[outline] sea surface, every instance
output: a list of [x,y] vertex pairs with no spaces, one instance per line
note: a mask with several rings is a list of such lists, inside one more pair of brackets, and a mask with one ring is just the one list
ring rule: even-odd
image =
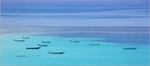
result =
[[[87,27],[82,27],[78,26],[74,27],[70,27],[64,26],[66,27],[54,26],[3,26],[1,27],[0,40],[0,65],[3,66],[55,66],[71,66],[69,65],[76,66],[148,66],[150,65],[149,60],[149,27],[97,27],[93,26]],[[45,44],[40,41],[51,41],[51,43],[46,43],[49,45],[47,46],[43,46],[42,45],[40,49],[26,49],[26,47],[37,46],[39,45],[37,44]],[[62,54],[50,54],[49,51],[59,52],[63,51],[66,53]],[[15,39],[22,40],[26,40],[23,42],[17,42],[13,40]],[[125,50],[122,48],[137,48],[133,50]],[[80,42],[70,42],[70,40],[77,40]],[[98,44],[100,45],[93,46],[89,45],[90,43],[93,44]],[[29,39],[24,39],[23,36],[25,37],[29,37]]]

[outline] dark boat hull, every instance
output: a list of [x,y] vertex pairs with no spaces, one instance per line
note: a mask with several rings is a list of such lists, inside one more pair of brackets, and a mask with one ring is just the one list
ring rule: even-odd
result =
[[48,44],[38,44],[38,46],[48,46]]
[[64,54],[64,52],[48,52],[51,54]]
[[26,49],[40,49],[40,47],[26,47]]
[[26,40],[18,40],[14,39],[14,41],[19,42],[24,42]]
[[22,37],[25,39],[29,39],[29,37]]
[[95,44],[89,43],[90,46],[97,46],[101,44]]
[[43,43],[51,43],[51,41],[40,41]]
[[136,50],[138,48],[123,48],[123,50]]

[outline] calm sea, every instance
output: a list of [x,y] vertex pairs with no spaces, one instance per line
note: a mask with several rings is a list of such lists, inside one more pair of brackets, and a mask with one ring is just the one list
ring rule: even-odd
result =
[[[20,27],[16,26],[18,27],[13,26],[15,27],[2,26],[1,35],[26,35],[43,36],[51,36],[71,38],[104,38],[106,39],[102,41],[117,43],[126,44],[132,44],[145,45],[149,45],[149,27],[93,27],[95,26],[91,27],[59,27],[43,26],[31,26],[33,27],[29,26],[23,27],[22,26]],[[99,41],[98,39],[97,41]]]
[[[2,26],[1,28],[0,45],[0,58],[1,56],[0,62],[0,66],[149,66],[149,28],[147,27],[50,27],[40,26],[28,27],[30,26],[24,27],[23,26],[17,27],[7,27]],[[38,44],[42,44],[42,40],[48,41],[52,41],[46,47],[42,47],[39,49],[26,49],[26,47],[31,46],[38,46]],[[14,39],[22,39],[23,36],[27,36],[31,37],[28,39],[24,39],[26,41],[22,42],[15,42]],[[65,51],[65,53],[63,54],[50,54],[49,51]],[[127,47],[131,48],[135,47],[138,49],[132,50],[125,50],[122,48],[129,48]],[[101,45],[93,46],[89,45],[89,43],[98,43]],[[79,42],[77,43],[73,43],[69,41],[71,40],[79,40]]]

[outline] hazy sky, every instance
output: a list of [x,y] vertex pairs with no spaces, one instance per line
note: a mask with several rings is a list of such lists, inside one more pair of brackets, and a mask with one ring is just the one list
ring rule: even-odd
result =
[[148,26],[149,24],[149,0],[1,0],[2,18],[2,25],[5,26],[49,26]]

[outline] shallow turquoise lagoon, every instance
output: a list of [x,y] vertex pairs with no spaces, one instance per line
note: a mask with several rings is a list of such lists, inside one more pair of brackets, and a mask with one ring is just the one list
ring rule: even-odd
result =
[[[98,66],[140,66],[149,66],[149,45],[146,44],[144,45],[126,44],[114,43],[103,41],[106,39],[104,38],[74,38],[64,37],[46,36],[28,36],[30,37],[29,39],[25,39],[25,42],[15,42],[14,39],[22,39],[23,36],[7,35],[2,35],[1,38],[1,44],[0,42],[1,48],[1,65],[4,66],[28,66],[36,66],[34,65],[41,66],[47,66],[51,65],[53,66],[57,65],[62,66],[68,66],[72,65],[77,66],[85,66],[85,65],[89,66],[93,65]],[[46,41],[51,41],[47,47],[42,47],[39,49],[27,49],[24,47],[33,46],[38,46],[38,44],[42,44],[41,40]],[[47,53],[50,51],[65,51],[65,53],[63,54],[51,54]],[[123,50],[124,47],[137,47],[137,49],[135,50]],[[96,46],[90,46],[89,43],[100,43],[100,45]],[[77,43],[73,43],[69,41],[71,40],[79,40],[79,42]]]

